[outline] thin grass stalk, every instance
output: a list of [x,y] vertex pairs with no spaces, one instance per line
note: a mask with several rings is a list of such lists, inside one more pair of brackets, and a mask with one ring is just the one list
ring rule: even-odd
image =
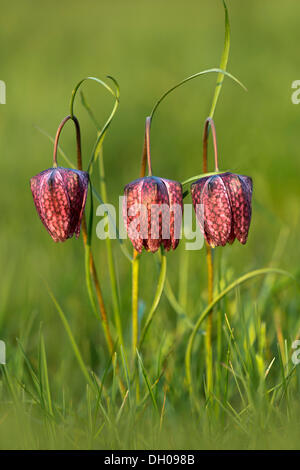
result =
[[135,249],[133,253],[132,274],[132,357],[135,357],[137,347],[138,343],[138,334],[139,330],[138,319],[138,305],[139,283],[139,259],[138,254]]
[[[103,327],[108,348],[110,355],[112,355],[114,351],[112,336],[110,330],[106,310],[102,293],[91,248],[91,246],[88,234],[86,220],[84,213],[82,221],[82,229],[83,241],[85,249],[88,250],[89,263],[90,267],[90,272],[94,285],[99,308]],[[74,121],[76,128],[77,152],[77,168],[82,171],[82,165],[81,142],[79,122],[73,114],[72,120]]]
[[[120,309],[120,305],[118,292],[117,281],[112,249],[111,241],[108,236],[105,241],[106,241],[106,245],[107,257],[109,272],[111,289],[115,322],[116,327],[120,344],[124,346],[123,332],[121,318]],[[100,191],[104,204],[106,204],[108,200],[107,195],[107,190],[105,177],[105,173],[103,153],[103,147],[101,146],[99,150],[99,161],[100,183]]]
[[[81,93],[81,101],[88,114],[97,130],[98,135],[97,142],[100,135],[104,135],[95,148],[95,154],[92,155],[91,160],[94,163],[99,156],[100,189],[101,199],[103,200],[100,202],[105,204],[108,202],[106,181],[105,176],[105,171],[103,149],[103,139],[108,126],[104,126],[105,131],[101,130],[96,118],[95,117],[82,92]],[[123,334],[120,311],[120,307],[115,267],[112,250],[111,241],[108,236],[105,241],[106,245],[107,256],[109,271],[111,289],[115,322],[116,327],[120,344],[124,347],[124,343]],[[119,98],[118,86],[117,85],[116,102],[114,106],[117,106]],[[114,108],[112,114],[115,112],[115,107]]]

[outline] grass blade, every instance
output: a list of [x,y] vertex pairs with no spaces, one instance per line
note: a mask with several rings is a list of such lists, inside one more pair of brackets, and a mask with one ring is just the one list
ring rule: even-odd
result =
[[226,288],[217,295],[213,301],[206,308],[202,313],[198,319],[190,336],[187,347],[185,357],[186,377],[187,385],[192,393],[191,368],[191,357],[192,349],[196,335],[202,323],[207,316],[216,304],[225,296],[231,291],[238,286],[251,279],[257,276],[266,274],[275,273],[283,275],[292,277],[292,275],[284,270],[273,268],[264,268],[252,271],[242,276],[232,283]]
[[152,321],[157,308],[164,288],[166,276],[166,256],[162,247],[161,252],[161,261],[160,272],[156,291],[154,299],[149,313],[145,324],[142,332],[141,337],[139,344],[139,348],[141,348],[141,344],[142,345],[149,327]]

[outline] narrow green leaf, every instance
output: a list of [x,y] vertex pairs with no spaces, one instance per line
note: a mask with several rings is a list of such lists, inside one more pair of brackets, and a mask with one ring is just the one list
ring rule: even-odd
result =
[[193,176],[182,182],[182,186],[184,186],[188,184],[201,178],[216,175],[221,174],[226,172],[229,170],[222,170],[224,171],[213,172],[200,174],[195,176]]
[[93,390],[95,390],[95,386],[86,367],[74,337],[68,321],[63,311],[58,302],[51,291],[48,286],[48,291],[51,298],[55,306],[60,317],[68,337],[72,347],[73,351],[78,362],[80,368],[87,382]]
[[161,261],[160,272],[156,290],[155,296],[150,310],[143,329],[139,343],[139,348],[141,348],[141,344],[142,345],[149,327],[152,321],[157,308],[164,288],[166,276],[166,256],[164,252],[163,248],[161,248]]
[[[229,56],[230,46],[230,26],[228,12],[226,5],[224,0],[223,0],[223,4],[225,13],[225,34],[224,45],[220,65],[220,69],[226,71]],[[217,82],[210,111],[209,116],[213,118],[217,103],[221,90],[224,79],[224,73],[219,73],[217,77]]]
[[46,400],[47,405],[47,409],[50,415],[53,415],[53,411],[51,394],[49,382],[47,362],[45,346],[44,338],[42,332],[40,332],[40,379],[41,393],[44,398],[44,400]]
[[137,349],[136,352],[139,364],[141,368],[142,373],[147,387],[152,401],[154,407],[159,417],[160,415],[156,401],[148,378],[147,373],[144,367],[143,362]]

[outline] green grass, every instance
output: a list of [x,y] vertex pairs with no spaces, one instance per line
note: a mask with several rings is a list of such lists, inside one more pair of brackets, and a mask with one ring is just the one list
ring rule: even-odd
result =
[[[2,272],[0,287],[0,339],[7,343],[7,364],[0,370],[0,449],[72,448],[132,449],[299,448],[299,416],[300,368],[293,365],[291,343],[299,336],[299,181],[299,107],[291,104],[291,84],[297,77],[297,49],[299,5],[289,2],[283,10],[280,2],[228,0],[231,29],[231,47],[228,70],[247,86],[247,93],[226,77],[215,114],[221,167],[254,177],[253,219],[247,246],[236,244],[215,250],[215,297],[246,273],[263,268],[277,268],[292,273],[292,277],[271,272],[248,280],[223,296],[213,309],[213,390],[209,400],[206,394],[205,322],[195,331],[191,359],[192,392],[187,380],[185,368],[186,352],[193,329],[208,307],[205,251],[186,252],[183,241],[175,252],[167,254],[166,284],[145,338],[133,363],[131,349],[131,265],[115,240],[110,248],[93,234],[92,246],[114,340],[118,337],[115,312],[119,307],[125,347],[117,343],[115,356],[109,358],[101,323],[93,314],[85,284],[84,248],[80,239],[54,245],[35,214],[28,178],[51,165],[52,143],[35,128],[40,127],[53,136],[61,119],[67,114],[72,89],[83,76],[93,75],[105,80],[106,73],[115,76],[120,84],[120,106],[103,144],[107,200],[115,204],[126,183],[138,177],[145,118],[163,92],[187,76],[219,65],[225,28],[221,1],[190,1],[189,8],[176,0],[171,3],[154,0],[150,6],[138,1],[129,2],[118,1],[47,3],[19,2],[1,8],[6,21],[1,30],[1,77],[7,85],[7,105],[0,105],[1,207],[0,257]],[[155,174],[182,181],[201,173],[201,129],[210,109],[216,77],[212,74],[192,81],[169,96],[156,113],[152,127],[152,163]],[[157,282],[161,274],[158,257],[144,253],[140,259],[139,320],[142,328],[156,306]],[[83,92],[100,125],[105,124],[113,105],[113,98],[95,83],[85,83]],[[84,168],[88,164],[97,133],[79,98],[74,105],[82,127]],[[75,165],[76,161],[73,128],[65,128],[60,144]],[[93,177],[94,190],[104,193],[96,166]],[[116,274],[115,290],[111,290],[112,259]],[[125,386],[125,393],[120,393],[119,378]],[[210,146],[209,169],[213,171]]]

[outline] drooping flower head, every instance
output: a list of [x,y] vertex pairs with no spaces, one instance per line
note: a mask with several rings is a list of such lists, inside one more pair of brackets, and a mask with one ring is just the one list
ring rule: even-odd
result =
[[253,184],[250,177],[227,172],[216,175],[201,178],[191,185],[191,193],[194,207],[201,230],[208,244],[214,247],[233,243],[236,237],[242,244],[246,243],[251,220],[251,204]]
[[232,244],[236,238],[243,244],[246,243],[251,220],[251,205],[253,185],[251,177],[235,174],[229,172],[219,173],[216,131],[213,119],[209,117],[205,122],[203,140],[203,172],[207,174],[207,148],[209,129],[211,129],[212,133],[214,149],[215,169],[216,174],[205,176],[192,183],[190,189],[193,203],[200,229],[203,234],[206,241],[211,247],[224,246],[228,243]]
[[[77,239],[80,233],[81,222],[85,206],[88,188],[89,178],[89,174],[82,170],[80,127],[77,118],[73,115],[68,115],[60,124],[56,134],[53,153],[53,167],[46,170],[31,178],[30,183],[32,193],[36,209],[41,220],[50,235],[55,242],[64,241],[72,237],[74,233]],[[64,126],[69,120],[73,121],[76,130],[77,152],[77,158],[78,170],[67,168],[57,167],[57,152],[59,137]]]
[[141,252],[144,247],[147,251],[156,252],[162,244],[167,251],[177,248],[179,241],[183,206],[182,201],[182,185],[178,182],[152,176],[148,177],[140,178],[126,185],[124,189],[123,212],[124,222],[127,229],[128,235],[136,251]]
[[[178,182],[158,177],[152,176],[152,171],[150,149],[150,136],[151,116],[146,118],[144,146],[142,160],[141,177],[126,185],[124,189],[123,212],[124,223],[129,237],[136,251],[140,253],[144,247],[147,251],[156,252],[162,245],[167,252],[171,249],[175,250],[179,242],[181,228],[183,205],[182,185]],[[145,177],[146,160],[148,163],[149,176]]]
[[36,209],[41,220],[50,235],[55,242],[64,241],[73,236],[73,233],[78,238],[80,231],[81,221],[86,201],[88,187],[89,177],[87,172],[59,167],[48,169],[31,178],[30,183],[32,193]]

